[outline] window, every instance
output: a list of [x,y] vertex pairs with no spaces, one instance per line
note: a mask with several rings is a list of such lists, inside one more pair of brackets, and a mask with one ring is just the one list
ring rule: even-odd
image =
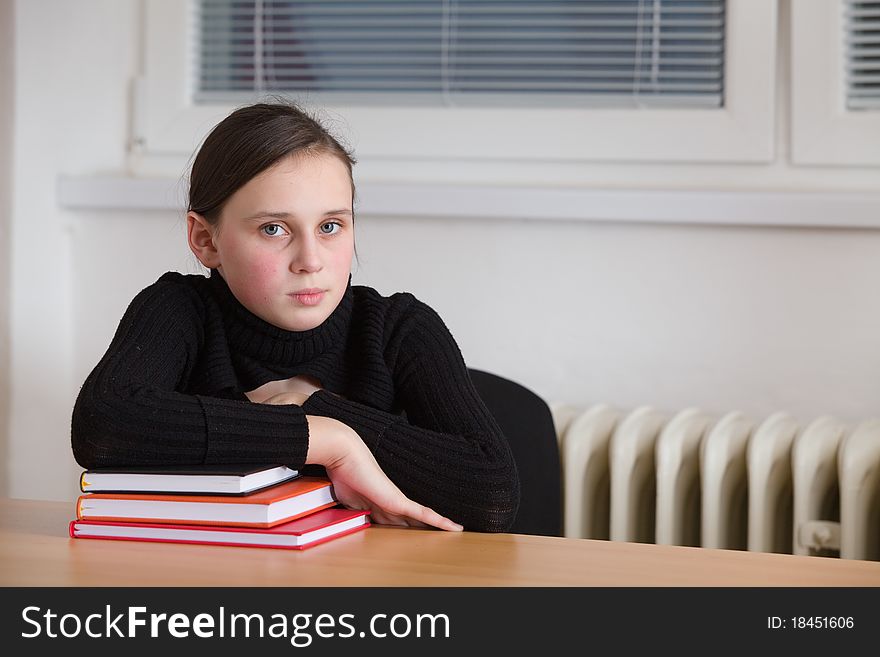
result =
[[[322,108],[325,116],[346,122],[341,130],[361,159],[502,159],[570,161],[701,162],[768,162],[773,156],[776,13],[775,0],[698,1],[668,0],[533,2],[273,2],[179,2],[175,0],[145,0],[145,68],[136,85],[132,167],[137,172],[178,172],[208,130],[236,106],[252,100],[279,80],[299,103]],[[355,63],[341,55],[341,43],[393,43],[393,49],[372,51],[387,58],[358,61],[358,67],[373,68],[372,89],[353,86]],[[352,21],[352,6],[370,7],[384,21]],[[320,62],[319,75],[291,75],[291,69],[306,60]],[[342,29],[336,19],[360,26],[343,41],[330,41],[330,35]],[[201,40],[200,18],[227,37]],[[303,34],[293,40],[289,17],[299,10]],[[518,38],[492,41],[490,35],[511,31],[516,24]],[[418,39],[400,37],[415,25],[421,25]],[[394,85],[393,102],[376,85]],[[678,61],[687,51],[700,54],[685,65]],[[493,54],[479,46],[506,46]],[[392,6],[412,11],[378,12]],[[589,30],[596,38],[575,39]],[[548,53],[541,70],[539,51]],[[310,49],[295,45],[308,40]]]
[[575,0],[549,2],[450,0],[273,1],[201,0],[195,4],[198,35],[193,41],[194,102],[211,103],[248,101],[263,91],[310,95],[322,104],[421,104],[439,106],[497,106],[719,107],[723,104],[724,0]]
[[824,2],[792,2],[792,157],[796,164],[873,166],[880,165],[880,1],[833,0]]
[[846,44],[846,56],[847,110],[880,110],[880,0],[868,2],[848,2],[845,24]]

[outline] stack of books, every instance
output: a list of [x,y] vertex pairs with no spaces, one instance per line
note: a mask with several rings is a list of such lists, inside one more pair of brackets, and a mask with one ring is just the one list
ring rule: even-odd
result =
[[229,465],[223,466],[104,469],[87,470],[82,473],[80,485],[82,493],[76,503],[76,520],[70,521],[70,537],[126,540],[196,543],[302,549],[366,528],[369,524],[368,511],[347,510],[337,505],[330,480],[326,478],[302,476],[295,470],[282,466]]

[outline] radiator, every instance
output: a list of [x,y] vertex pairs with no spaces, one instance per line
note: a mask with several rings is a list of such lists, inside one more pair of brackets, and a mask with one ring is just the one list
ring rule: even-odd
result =
[[880,560],[880,418],[849,425],[829,415],[803,425],[786,413],[776,413],[757,423],[738,411],[717,417],[692,407],[673,415],[645,405],[628,413],[601,403],[585,409],[561,403],[550,404],[559,441],[562,470],[565,537],[609,540]]

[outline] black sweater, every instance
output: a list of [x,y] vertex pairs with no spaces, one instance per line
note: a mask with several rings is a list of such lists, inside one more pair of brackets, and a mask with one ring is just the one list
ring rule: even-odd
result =
[[[358,433],[389,477],[408,496],[474,531],[505,531],[512,525],[518,506],[520,485],[508,443],[474,388],[457,344],[438,314],[407,292],[384,297],[371,287],[349,285],[339,305],[318,328],[302,332],[286,331],[264,321],[239,304],[216,269],[209,277],[168,273],[135,297],[122,319],[109,349],[81,387],[72,415],[73,455],[82,467],[177,464],[278,463],[302,470],[308,450],[308,415],[325,416],[344,422]],[[303,406],[254,404],[244,394],[268,382],[302,374],[316,377],[326,390],[313,393]]]

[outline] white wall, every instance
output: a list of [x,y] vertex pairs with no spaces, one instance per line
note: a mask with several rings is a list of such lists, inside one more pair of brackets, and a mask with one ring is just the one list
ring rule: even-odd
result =
[[852,231],[515,222],[480,223],[463,220],[363,221],[359,236],[363,259],[362,277],[388,292],[402,283],[427,300],[445,317],[471,366],[507,374],[549,399],[578,404],[607,402],[629,408],[649,403],[674,412],[694,404],[718,413],[738,409],[759,417],[784,409],[806,420],[827,412],[853,419],[880,412],[880,231]]
[[[72,289],[78,273],[71,266],[71,232],[75,218],[59,209],[54,195],[58,175],[114,170],[124,166],[128,116],[127,100],[130,77],[136,65],[137,29],[136,1],[94,0],[71,2],[40,0],[15,2],[15,115],[17,119],[13,147],[14,189],[11,233],[12,267],[11,308],[11,406],[8,474],[11,494],[18,497],[67,499],[78,491],[77,474],[70,452],[69,428],[72,404],[78,384],[71,371],[76,350],[73,328],[77,321],[105,324],[105,318],[85,318],[73,305]],[[119,249],[135,250],[137,244],[120,244]]]
[[[10,278],[9,255],[9,233],[11,209],[12,171],[12,140],[14,120],[13,112],[14,36],[14,4],[12,0],[0,0],[0,463],[7,463],[9,434],[9,405],[10,387],[9,364],[9,298]],[[8,495],[9,483],[7,477],[0,477],[0,495]]]
[[[783,409],[806,421],[828,412],[855,421],[880,414],[880,230],[795,229],[433,218],[362,217],[358,219],[358,250],[362,258],[353,280],[384,292],[409,290],[436,308],[454,333],[469,364],[514,378],[550,400],[581,404],[605,401],[626,408],[648,403],[671,412],[693,404],[718,413],[739,409],[758,418]],[[61,210],[53,193],[58,175],[120,173],[125,168],[129,107],[127,85],[137,69],[138,5],[134,0],[61,3],[39,0],[17,3],[15,110],[20,119],[15,134],[12,250],[12,408],[9,470],[12,494],[21,497],[74,499],[78,472],[69,450],[69,418],[77,388],[105,349],[130,298],[168,269],[195,270],[185,246],[180,216],[172,212]],[[750,179],[778,181],[775,188],[879,190],[877,169],[793,170],[787,163],[785,107],[780,108],[778,161],[749,171]],[[717,186],[734,167],[618,167],[614,170],[632,186],[655,187],[683,180]],[[503,168],[470,162],[467,170],[486,182],[516,184],[527,176],[511,162]],[[608,182],[595,164],[567,169],[566,181],[589,185]],[[455,162],[422,167],[423,177],[468,182]],[[378,180],[388,169],[363,161],[354,172]],[[557,179],[558,162],[533,171],[533,178]]]

